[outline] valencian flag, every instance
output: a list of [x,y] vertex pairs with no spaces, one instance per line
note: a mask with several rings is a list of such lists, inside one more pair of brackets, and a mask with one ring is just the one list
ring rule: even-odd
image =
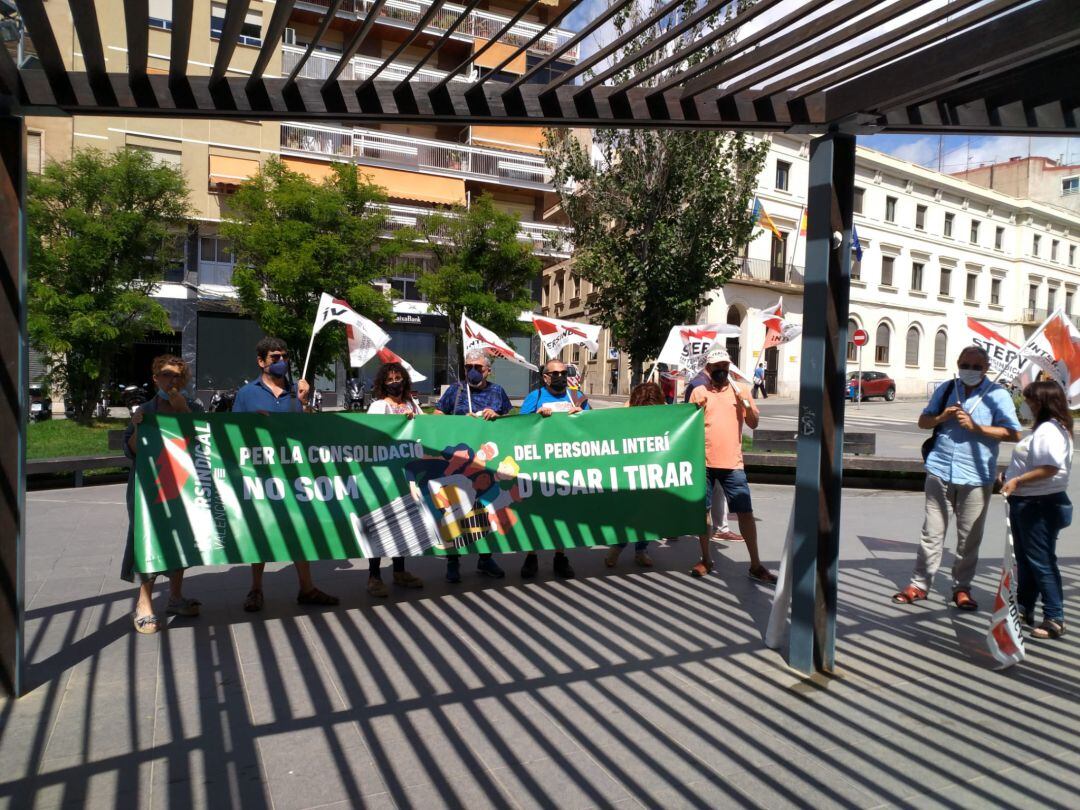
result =
[[601,327],[584,323],[560,320],[548,317],[534,315],[531,320],[540,337],[548,356],[556,357],[565,345],[578,345],[586,347],[590,352],[597,353]]
[[350,364],[355,367],[363,366],[390,340],[390,336],[376,324],[353,310],[347,302],[323,292],[321,296],[302,376],[305,377],[315,336],[328,323],[336,321],[346,324],[350,355]]
[[482,351],[492,358],[500,358],[535,371],[539,371],[537,367],[529,362],[498,336],[482,327],[463,313],[461,321],[461,328],[463,352],[466,357],[474,351]]
[[1023,660],[1025,655],[1019,612],[1017,608],[1014,584],[1015,580],[1014,554],[1011,525],[1009,519],[1007,498],[1005,504],[1006,537],[1004,554],[992,612],[986,638],[988,649],[1002,668],[1016,664]]
[[782,239],[781,234],[771,218],[767,213],[759,199],[755,198],[753,208],[752,214],[755,224],[763,228],[772,232],[777,239]]

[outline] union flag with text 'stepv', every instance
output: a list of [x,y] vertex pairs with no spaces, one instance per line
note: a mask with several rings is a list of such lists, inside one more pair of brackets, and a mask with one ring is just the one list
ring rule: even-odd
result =
[[[966,321],[972,342],[986,350],[990,359],[990,373],[994,375],[1001,374],[1006,382],[1019,370],[1017,364],[1020,359],[1020,347],[987,325],[969,316]],[[1014,374],[1009,374],[1010,368]]]
[[1024,660],[1025,651],[1015,593],[1014,582],[1015,578],[1013,545],[1011,527],[1008,514],[1008,504],[1006,500],[1006,540],[998,587],[995,594],[994,604],[986,637],[987,646],[996,661],[1004,668]]
[[537,331],[548,355],[554,357],[567,345],[576,345],[583,346],[593,353],[598,352],[601,327],[597,325],[556,319],[545,316],[533,315],[532,320],[533,324]]
[[1080,333],[1062,310],[1058,310],[1045,322],[1041,330],[1041,346],[1025,347],[1024,356],[1063,387],[1071,409],[1080,408]]
[[462,347],[466,358],[471,352],[481,351],[492,358],[504,359],[517,365],[523,366],[533,371],[538,371],[537,367],[528,361],[497,335],[481,326],[463,314],[461,321]]
[[[703,370],[706,363],[707,355],[717,341],[741,334],[741,327],[727,324],[706,324],[702,325],[681,325],[672,327],[663,347],[656,359],[658,363],[663,363],[690,379]],[[743,379],[747,377],[731,362],[728,372]]]

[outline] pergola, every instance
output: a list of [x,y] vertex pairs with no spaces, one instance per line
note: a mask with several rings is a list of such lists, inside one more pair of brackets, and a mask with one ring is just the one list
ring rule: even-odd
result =
[[[415,75],[450,39],[481,0],[468,0],[460,12],[445,9],[439,0],[425,6],[398,48],[364,81],[339,78],[384,11],[386,0],[278,0],[264,26],[263,43],[250,75],[228,75],[250,0],[228,0],[213,68],[193,72],[188,60],[194,0],[173,0],[169,74],[148,73],[148,0],[124,0],[122,20],[102,20],[93,0],[68,0],[84,70],[72,71],[64,61],[44,0],[14,0],[37,58],[32,66],[17,64],[11,50],[0,47],[0,301],[11,316],[0,319],[0,435],[17,438],[0,446],[0,690],[21,692],[25,535],[25,452],[28,376],[26,325],[25,115],[118,115],[395,123],[413,122],[534,126],[692,128],[816,134],[811,150],[794,544],[789,567],[794,580],[787,662],[802,672],[833,669],[835,632],[851,225],[856,135],[880,132],[1072,135],[1080,118],[1080,9],[1073,0],[759,0],[733,15],[733,0],[713,0],[682,16],[683,0],[664,3],[624,34],[545,83],[549,69],[632,2],[618,0],[516,79],[501,71],[585,2],[572,0],[529,40],[514,32],[512,51],[499,66],[469,82],[450,81],[512,30],[542,0],[526,0],[504,28],[436,83],[413,81]],[[295,5],[320,10],[320,24],[304,55],[287,77],[264,75]],[[339,11],[356,12],[356,21],[337,64],[323,81],[298,75]],[[100,32],[104,23],[126,31],[127,72],[109,72]],[[406,48],[424,42],[429,51],[402,81],[379,78]],[[662,20],[666,32],[627,54],[626,47]],[[719,12],[707,33],[689,41],[685,35]]]

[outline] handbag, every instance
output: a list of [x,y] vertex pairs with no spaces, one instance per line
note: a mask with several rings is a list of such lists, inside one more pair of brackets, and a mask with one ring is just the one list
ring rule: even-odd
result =
[[[930,437],[924,441],[921,448],[922,458],[925,463],[936,442],[937,437],[942,425],[936,425]],[[947,407],[948,399],[954,394],[956,383],[956,378],[945,384],[951,387],[941,401],[943,404],[937,415],[940,415]]]

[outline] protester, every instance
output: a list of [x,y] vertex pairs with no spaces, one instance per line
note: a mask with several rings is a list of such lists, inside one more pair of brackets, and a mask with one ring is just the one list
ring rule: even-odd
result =
[[932,447],[926,456],[925,515],[920,545],[910,585],[893,595],[893,602],[908,604],[927,599],[933,579],[941,563],[950,510],[955,514],[958,540],[952,575],[952,599],[957,608],[977,611],[977,604],[971,595],[971,583],[974,576],[996,469],[1000,441],[1019,441],[1021,428],[1009,392],[988,380],[989,355],[979,346],[968,346],[959,354],[957,378],[938,386],[918,420],[918,428],[935,431],[930,440]]
[[[368,414],[395,415],[405,415],[411,419],[423,412],[412,394],[410,375],[400,362],[390,362],[382,365],[377,374],[373,386],[373,400],[368,410]],[[408,588],[420,588],[424,585],[421,579],[406,570],[404,557],[392,557],[393,583]],[[381,557],[371,557],[369,561],[368,593],[377,597],[387,597],[389,593],[388,588],[381,580]]]
[[[126,496],[128,527],[121,576],[127,582],[134,582],[136,574],[134,570],[134,504],[135,458],[138,452],[138,428],[142,423],[146,414],[170,414],[200,412],[204,410],[201,403],[186,397],[182,392],[190,381],[189,367],[181,358],[171,355],[161,355],[152,361],[152,376],[156,391],[152,399],[144,403],[135,411],[123,437],[123,452],[133,462],[129,469]],[[139,573],[140,584],[134,616],[134,627],[138,633],[153,634],[161,628],[153,606],[153,585],[157,575]],[[166,607],[167,614],[192,617],[199,615],[201,602],[196,599],[184,598],[182,591],[184,568],[169,571],[169,597]]]
[[[234,401],[232,411],[238,413],[257,413],[266,415],[305,412],[310,384],[302,379],[296,384],[292,384],[289,366],[289,352],[284,340],[274,337],[263,337],[256,346],[256,358],[261,374],[239,390]],[[297,603],[303,605],[332,606],[340,603],[338,598],[323,592],[313,585],[309,561],[298,560],[294,563],[299,585]],[[252,584],[243,604],[245,612],[258,612],[264,607],[263,580],[265,562],[251,565]]]
[[677,375],[669,369],[666,363],[657,363],[657,374],[664,399],[666,404],[674,404],[677,390]]
[[[631,392],[628,405],[631,407],[667,404],[665,395],[660,386],[652,382],[646,382],[636,386]],[[654,563],[648,553],[649,540],[635,541],[635,562],[642,567],[652,567]],[[605,558],[606,567],[612,568],[616,565],[619,557],[628,542],[623,542],[611,546]]]
[[[721,487],[729,509],[738,515],[738,523],[750,557],[749,578],[769,585],[776,582],[776,576],[761,563],[758,551],[756,527],[754,520],[751,495],[743,464],[742,449],[742,431],[744,422],[752,429],[757,427],[759,414],[750,397],[729,378],[730,357],[725,348],[714,346],[707,355],[705,369],[710,381],[692,391],[690,402],[704,409],[707,495],[716,483]],[[699,536],[702,558],[690,571],[694,576],[703,577],[712,571],[709,533]]]
[[[709,483],[707,497],[708,509],[713,529],[712,537],[713,541],[726,541],[738,543],[745,542],[743,537],[730,529],[729,520],[729,512],[726,498],[714,496],[717,485]],[[708,383],[709,377],[703,369],[689,381],[685,389],[683,399],[684,403],[688,403],[693,390]]]
[[[521,406],[520,413],[524,415],[537,413],[547,418],[556,412],[573,414],[592,409],[585,397],[568,389],[566,365],[557,359],[551,359],[544,365],[542,373],[542,386],[530,392]],[[553,569],[557,576],[568,579],[574,577],[574,572],[569,560],[563,551],[556,551],[553,560]],[[538,559],[535,552],[528,552],[520,572],[521,578],[530,578],[536,575],[538,568]]]
[[1044,639],[1059,638],[1065,634],[1062,580],[1056,557],[1056,545],[1059,532],[1071,524],[1072,506],[1066,491],[1071,471],[1073,448],[1073,418],[1061,386],[1052,380],[1030,383],[1023,390],[1023,408],[1029,411],[1034,422],[1033,432],[1016,446],[1001,490],[1007,497],[1017,565],[1017,602],[1025,624],[1033,627],[1037,597],[1042,596],[1043,622],[1031,632],[1032,637]]
[[753,396],[756,400],[759,390],[763,399],[768,399],[765,380],[766,367],[763,362],[757,365],[754,371],[753,378]]

